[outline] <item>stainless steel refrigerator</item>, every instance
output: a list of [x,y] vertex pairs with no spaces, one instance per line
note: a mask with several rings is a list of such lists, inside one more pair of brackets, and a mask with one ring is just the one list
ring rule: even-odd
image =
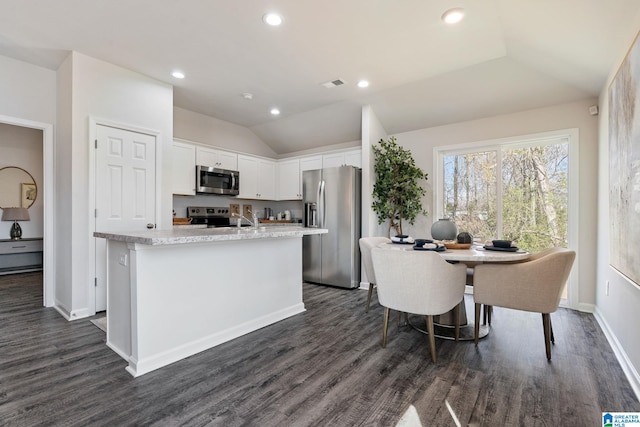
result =
[[355,288],[360,286],[360,260],[359,243],[361,223],[361,170],[351,165],[303,172],[304,223],[306,227],[328,228],[329,234],[303,236],[303,279],[309,282],[347,288]]

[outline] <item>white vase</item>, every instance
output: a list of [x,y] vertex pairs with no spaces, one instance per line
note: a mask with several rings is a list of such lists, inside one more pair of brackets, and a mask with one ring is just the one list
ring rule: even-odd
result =
[[438,240],[455,240],[458,233],[458,228],[456,224],[448,218],[442,218],[432,224],[431,230],[431,235],[433,239]]

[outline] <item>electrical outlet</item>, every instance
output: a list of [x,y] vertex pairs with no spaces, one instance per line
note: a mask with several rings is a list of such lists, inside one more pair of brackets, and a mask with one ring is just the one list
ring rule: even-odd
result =
[[243,216],[245,216],[247,218],[251,218],[252,216],[252,205],[250,204],[243,204]]
[[128,255],[125,253],[120,253],[119,259],[119,263],[123,266],[127,266],[128,260]]
[[606,296],[609,296],[610,294],[610,283],[608,279],[606,282],[605,288],[605,292]]
[[230,204],[230,214],[235,214],[239,215],[240,213],[240,204]]

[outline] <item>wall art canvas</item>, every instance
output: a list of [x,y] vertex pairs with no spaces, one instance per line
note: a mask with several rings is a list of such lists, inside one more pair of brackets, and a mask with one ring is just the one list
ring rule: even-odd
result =
[[636,284],[640,284],[640,216],[640,43],[637,36],[632,46],[609,88],[609,149],[610,213],[610,265]]

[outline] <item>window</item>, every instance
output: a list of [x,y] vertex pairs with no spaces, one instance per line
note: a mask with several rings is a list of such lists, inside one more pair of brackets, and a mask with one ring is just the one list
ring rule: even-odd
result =
[[434,214],[454,219],[460,231],[467,231],[482,241],[497,238],[515,240],[521,248],[534,252],[553,246],[571,247],[577,223],[577,197],[577,181],[577,131],[573,130],[541,135],[448,147],[436,147],[435,153]]

